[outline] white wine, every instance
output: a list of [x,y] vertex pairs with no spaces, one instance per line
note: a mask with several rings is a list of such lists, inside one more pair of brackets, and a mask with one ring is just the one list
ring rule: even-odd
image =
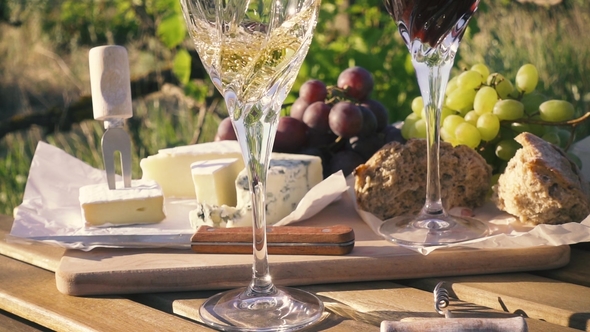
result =
[[246,287],[217,294],[205,301],[199,309],[200,316],[206,324],[219,330],[230,331],[291,331],[311,325],[322,317],[324,306],[320,299],[308,292],[274,285],[270,276],[266,237],[266,175],[282,104],[293,83],[309,47],[317,20],[320,0],[180,0],[185,20],[201,60],[217,89],[222,93],[241,148],[248,175],[249,186],[252,197],[253,235],[253,248],[252,281]]
[[320,1],[316,0],[307,1],[307,7],[289,17],[279,25],[275,27],[252,21],[233,26],[231,22],[225,23],[222,34],[215,24],[203,18],[193,17],[194,23],[191,27],[191,34],[197,51],[203,64],[210,75],[212,80],[222,94],[228,89],[233,91],[242,102],[250,102],[259,100],[269,89],[276,80],[288,75],[290,70],[298,70],[306,54],[313,35],[313,31],[316,24]]

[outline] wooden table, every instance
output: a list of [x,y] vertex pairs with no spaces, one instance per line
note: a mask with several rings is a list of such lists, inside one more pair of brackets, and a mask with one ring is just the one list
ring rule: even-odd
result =
[[[590,245],[585,243],[572,246],[570,263],[563,268],[538,272],[421,279],[317,285],[300,287],[317,294],[325,303],[326,309],[323,320],[305,331],[378,331],[381,321],[420,317],[440,317],[433,309],[432,289],[442,279],[450,286],[451,302],[450,309],[456,317],[508,317],[519,315],[525,317],[529,331],[590,331]],[[20,244],[4,241],[10,230],[13,218],[0,215],[0,331],[212,331],[201,323],[198,314],[198,306],[214,292],[209,291],[141,294],[122,296],[99,296],[77,297],[62,294],[56,289],[54,272],[57,268],[64,249],[43,244]]]

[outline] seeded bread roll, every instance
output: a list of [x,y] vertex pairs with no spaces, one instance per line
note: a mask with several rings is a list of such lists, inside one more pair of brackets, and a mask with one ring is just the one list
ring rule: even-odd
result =
[[564,152],[558,147],[545,141],[531,133],[522,133],[515,138],[522,146],[508,163],[506,170],[499,178],[498,183],[493,187],[494,193],[492,199],[498,208],[511,214],[518,218],[521,222],[531,224],[560,224],[570,222],[580,222],[590,214],[590,187],[575,164],[568,160]]
[[[396,216],[408,214],[417,214],[424,204],[426,193],[426,176],[427,162],[426,141],[422,139],[413,139],[403,144],[393,142],[386,145],[370,158],[365,164],[358,166],[355,170],[355,189],[358,203],[360,208],[373,214],[383,220]],[[441,195],[446,208],[461,207],[474,208],[482,205],[489,190],[491,175],[491,168],[477,152],[466,146],[453,147],[449,143],[441,142],[440,149],[440,165]]]

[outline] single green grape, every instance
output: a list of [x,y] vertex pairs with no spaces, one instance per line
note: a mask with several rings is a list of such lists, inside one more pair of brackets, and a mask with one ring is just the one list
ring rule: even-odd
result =
[[537,69],[534,65],[530,64],[526,64],[521,66],[518,71],[515,78],[515,83],[518,90],[524,94],[528,94],[534,91],[538,83],[538,73]]
[[477,89],[482,83],[483,79],[481,75],[478,71],[471,70],[467,70],[462,73],[458,76],[457,83],[458,87],[464,89]]
[[473,89],[457,88],[447,96],[445,105],[449,108],[458,111],[466,109],[473,109],[473,104],[476,93],[477,92]]
[[481,63],[476,63],[478,64],[474,64],[470,69],[474,71],[476,71],[480,73],[482,77],[482,84],[486,83],[486,79],[489,75],[490,73],[489,69],[485,64]]
[[464,120],[467,122],[473,124],[471,125],[476,125],[476,124],[478,120],[479,116],[474,110],[467,112],[464,116]]
[[524,115],[524,105],[519,101],[511,99],[505,99],[497,102],[494,107],[493,112],[500,120],[516,120],[522,118]]
[[466,107],[455,112],[460,115],[460,116],[465,117],[465,115],[469,112],[473,110],[473,108],[468,106],[469,107]]
[[452,136],[455,137],[454,133],[455,133],[457,126],[464,122],[465,122],[464,118],[458,115],[448,115],[443,122],[441,127],[444,127],[449,133],[453,133]]
[[571,134],[572,133],[568,130],[562,129],[558,129],[557,132],[560,142],[559,146],[563,148],[565,148],[568,144],[570,140]]
[[583,165],[581,159],[575,154],[571,152],[567,152],[566,154],[568,159],[575,164],[578,168],[578,169],[582,169]]
[[490,141],[497,137],[500,130],[500,121],[497,116],[491,113],[486,113],[478,117],[476,127],[479,131],[481,135],[481,139],[485,141]]
[[420,119],[419,115],[415,113],[410,113],[405,119],[401,129],[401,133],[403,138],[408,139],[410,138],[410,132],[414,126],[414,123]]
[[487,86],[482,86],[477,92],[474,98],[473,108],[477,113],[477,114],[481,115],[485,113],[492,113],[494,106],[498,100],[498,95],[495,89],[491,87]]
[[527,123],[522,123],[514,122],[510,124],[511,129],[516,132],[519,133],[527,132],[531,132],[531,125]]
[[420,119],[413,123],[409,133],[410,138],[426,138],[426,122],[424,119]]
[[452,132],[448,131],[445,127],[441,127],[439,132],[440,136],[443,141],[451,143],[454,142],[455,139],[454,132]]
[[494,87],[501,99],[506,99],[511,96],[514,90],[514,87],[511,82],[502,75],[498,73],[493,73],[488,76],[487,81],[487,85]]
[[527,115],[532,115],[538,112],[539,112],[539,108],[541,104],[547,100],[547,99],[544,95],[534,92],[533,93],[525,94],[520,100],[522,104],[523,102],[524,108],[524,110]]
[[481,141],[481,135],[478,129],[473,125],[467,122],[463,122],[456,127],[454,134],[455,134],[455,138],[459,144],[464,144],[471,148],[476,148]]
[[480,148],[478,148],[478,153],[485,159],[487,164],[493,166],[493,167],[497,165],[499,160],[498,159],[495,153],[495,145],[493,146],[489,145],[485,145]]
[[450,115],[456,115],[456,111],[453,110],[445,106],[443,106],[441,110],[440,120],[442,125],[445,118]]
[[550,131],[552,132],[548,132],[541,136],[542,139],[548,142],[558,146],[560,145],[560,138],[557,132],[555,131]]
[[519,134],[515,132],[509,127],[500,125],[500,132],[499,134],[502,139],[513,139]]
[[496,156],[500,159],[505,161],[509,161],[515,154],[517,150],[521,148],[520,144],[513,139],[504,139],[499,142],[496,146],[496,151],[495,149]]
[[497,184],[500,176],[502,174],[497,174],[499,173],[492,175],[491,179],[490,180],[490,187],[491,187]]
[[536,124],[514,122],[510,124],[511,129],[515,132],[518,133],[528,132],[533,134],[539,137],[541,137],[545,132],[544,126]]
[[540,118],[545,121],[552,122],[558,122],[565,121],[569,120],[573,118],[575,112],[574,108],[572,104],[566,101],[560,100],[550,100],[542,103],[539,107],[540,114]]
[[416,114],[420,116],[422,114],[424,107],[423,99],[420,95],[412,100],[411,106],[411,110]]
[[450,95],[458,86],[457,81],[458,83],[458,76],[455,76],[448,81],[445,93],[446,96]]

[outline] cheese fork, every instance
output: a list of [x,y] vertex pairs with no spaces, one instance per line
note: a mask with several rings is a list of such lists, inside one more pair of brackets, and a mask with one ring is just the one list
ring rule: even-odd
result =
[[108,45],[92,48],[89,52],[89,60],[91,87],[93,106],[93,114],[95,119],[104,121],[105,131],[101,140],[103,158],[109,189],[116,190],[114,154],[118,151],[120,156],[124,188],[131,187],[131,143],[129,135],[123,128],[125,119],[132,117],[132,111],[130,79],[127,51],[124,47],[115,45]]

